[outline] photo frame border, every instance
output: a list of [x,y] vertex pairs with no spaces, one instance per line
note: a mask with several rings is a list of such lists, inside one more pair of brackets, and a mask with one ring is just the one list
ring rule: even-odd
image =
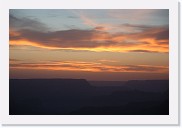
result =
[[[78,0],[74,3],[73,0],[53,0],[49,1],[33,0],[29,1],[15,0],[11,1],[9,0],[1,1],[0,9],[1,7],[0,16],[1,16],[0,33],[1,37],[0,38],[1,45],[0,50],[0,60],[1,64],[0,69],[0,82],[1,80],[0,89],[0,100],[2,105],[1,108],[2,124],[31,124],[68,125],[150,125],[179,125],[179,72],[179,62],[178,58],[179,54],[178,29],[178,1],[174,0],[149,0],[151,1],[143,0],[135,0],[135,2],[132,0],[95,0],[90,1],[82,0]],[[169,115],[9,115],[9,9],[169,9],[169,95]]]

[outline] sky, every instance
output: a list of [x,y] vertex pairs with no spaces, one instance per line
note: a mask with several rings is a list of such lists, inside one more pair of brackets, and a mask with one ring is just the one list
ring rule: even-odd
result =
[[10,67],[10,78],[26,79],[39,78],[64,78],[83,79],[101,81],[116,81],[135,80],[158,79],[169,79],[169,9],[74,9],[11,9],[9,12],[9,41],[10,55],[9,59]]

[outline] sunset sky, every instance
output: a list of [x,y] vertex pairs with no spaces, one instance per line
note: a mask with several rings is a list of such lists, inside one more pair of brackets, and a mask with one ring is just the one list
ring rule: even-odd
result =
[[169,79],[169,56],[168,52],[169,42],[169,11],[164,9],[95,9],[79,9],[73,10],[69,9],[65,10],[64,9],[52,10],[48,9],[42,10],[32,9],[34,10],[11,9],[9,16],[9,23],[10,65],[10,78],[80,78],[89,80],[110,81],[117,81],[139,79]]

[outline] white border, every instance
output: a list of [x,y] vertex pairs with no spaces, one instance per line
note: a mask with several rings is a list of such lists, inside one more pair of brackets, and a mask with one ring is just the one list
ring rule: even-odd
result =
[[[0,14],[1,18],[0,23],[0,76],[0,90],[1,100],[2,110],[0,111],[2,114],[2,123],[5,124],[67,124],[88,124],[102,124],[127,125],[138,124],[145,125],[149,124],[158,125],[164,125],[166,124],[175,125],[179,124],[179,120],[178,111],[179,113],[178,104],[178,68],[178,1],[174,0],[75,0],[33,0],[29,1],[23,0],[0,0]],[[169,73],[170,81],[169,80],[170,86],[169,85],[170,92],[170,114],[168,115],[111,115],[107,116],[99,115],[95,116],[95,115],[49,115],[40,116],[40,115],[33,116],[23,115],[9,115],[9,9],[169,9],[169,25],[170,35],[169,39],[170,45],[169,44],[170,49],[169,62],[170,69]]]

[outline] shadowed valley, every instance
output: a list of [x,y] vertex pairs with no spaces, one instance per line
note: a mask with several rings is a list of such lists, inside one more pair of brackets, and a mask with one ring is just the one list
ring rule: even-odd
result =
[[9,98],[10,108],[9,114],[12,115],[169,115],[169,80],[142,80],[120,81],[87,81],[83,79],[10,79]]

